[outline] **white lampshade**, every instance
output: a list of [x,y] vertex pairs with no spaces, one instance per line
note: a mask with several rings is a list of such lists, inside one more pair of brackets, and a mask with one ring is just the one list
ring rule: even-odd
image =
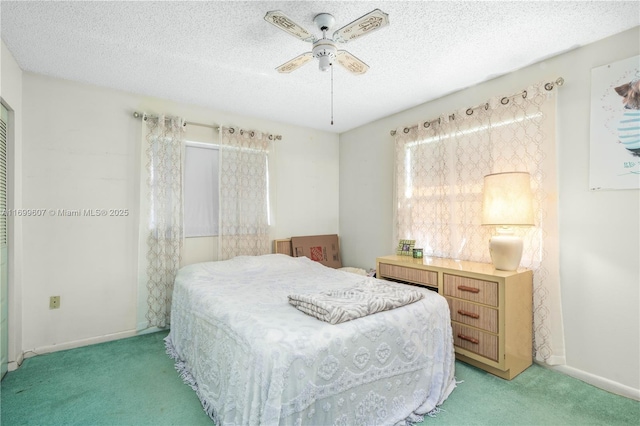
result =
[[522,239],[513,235],[512,226],[534,226],[533,199],[530,182],[530,175],[525,172],[509,172],[488,175],[484,177],[482,224],[498,226],[498,236],[493,236],[490,242],[490,252],[493,263],[497,270],[517,270],[522,256],[523,246]]
[[533,204],[533,199],[530,182],[530,177],[529,173],[523,172],[509,172],[488,175],[484,177],[483,204],[483,212],[482,225],[510,226],[529,226],[534,225]]

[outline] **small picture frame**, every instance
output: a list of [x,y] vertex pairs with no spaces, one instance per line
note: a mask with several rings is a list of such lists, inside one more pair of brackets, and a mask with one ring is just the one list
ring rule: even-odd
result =
[[397,255],[407,256],[411,256],[413,255],[413,251],[415,244],[415,240],[400,240],[398,246],[397,251]]

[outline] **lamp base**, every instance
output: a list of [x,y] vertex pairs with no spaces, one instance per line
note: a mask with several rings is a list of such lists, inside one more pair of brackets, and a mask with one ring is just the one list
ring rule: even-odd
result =
[[517,270],[520,264],[523,250],[523,242],[521,238],[513,235],[496,235],[491,238],[489,248],[492,261],[495,268],[499,270],[512,271]]

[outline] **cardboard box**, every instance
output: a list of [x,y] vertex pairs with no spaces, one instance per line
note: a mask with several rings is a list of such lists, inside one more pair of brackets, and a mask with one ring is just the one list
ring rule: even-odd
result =
[[342,267],[340,256],[338,235],[335,234],[331,235],[319,235],[313,236],[291,237],[292,253],[293,257],[305,256],[312,260],[317,261],[328,267],[337,268]]

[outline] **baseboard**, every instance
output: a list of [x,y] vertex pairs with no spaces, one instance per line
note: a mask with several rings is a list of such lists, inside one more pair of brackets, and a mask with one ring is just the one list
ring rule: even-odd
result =
[[640,401],[640,389],[636,389],[622,384],[581,370],[565,365],[550,366],[543,364],[538,364],[540,365],[562,373],[575,378],[599,388],[615,394],[639,401]]
[[136,335],[141,334],[134,330],[127,331],[79,340],[52,345],[44,346],[24,351],[24,358],[29,358],[38,355],[60,351],[64,350],[73,349],[85,346],[136,336]]
[[566,357],[564,356],[552,356],[554,355],[547,357],[544,361],[536,360],[538,359],[534,360],[538,363],[541,363],[541,365],[549,366],[553,367],[554,366],[559,366],[566,365]]
[[145,320],[146,321],[139,322],[136,327],[136,330],[138,335],[147,334],[160,331],[166,331],[170,328],[167,326],[166,328],[162,328],[154,326],[150,327],[149,322]]
[[20,353],[19,355],[18,353],[17,360],[15,361],[10,361],[8,364],[8,371],[14,371],[20,367],[24,360],[24,354]]

